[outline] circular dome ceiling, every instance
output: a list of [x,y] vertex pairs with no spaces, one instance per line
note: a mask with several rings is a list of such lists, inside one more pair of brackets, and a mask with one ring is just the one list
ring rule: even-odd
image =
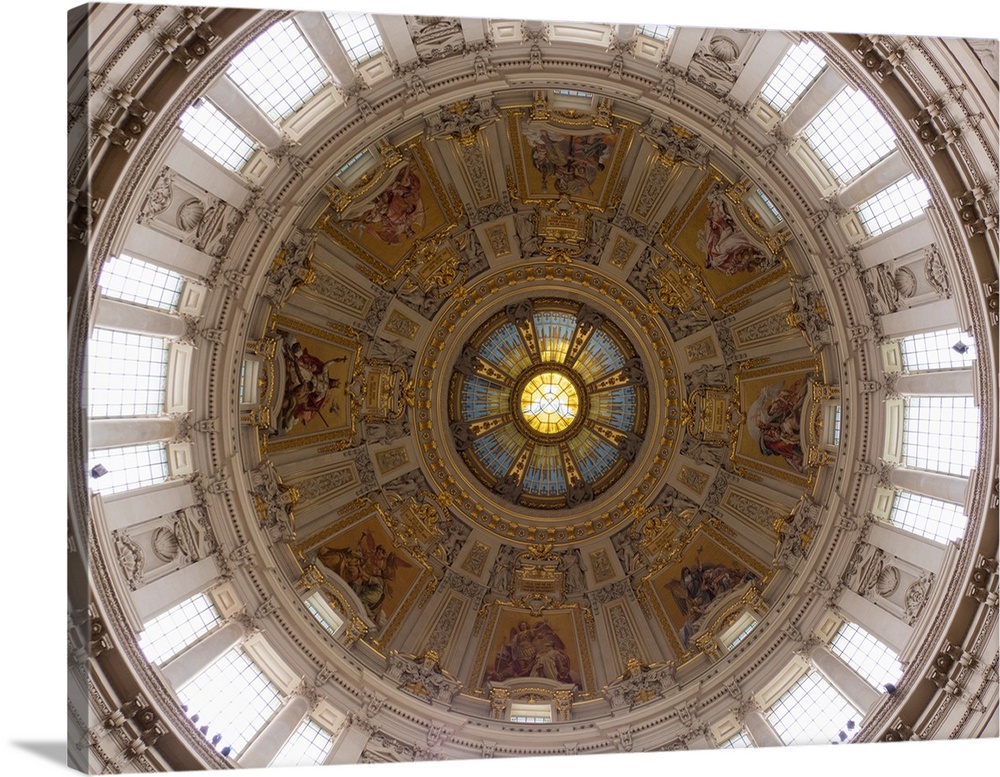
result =
[[[956,227],[943,241],[932,218],[900,238],[908,252],[886,259],[864,232],[854,204],[914,159],[941,202],[949,202],[895,106],[880,102],[905,148],[887,155],[860,184],[839,185],[813,154],[781,133],[794,123],[756,95],[791,40],[746,29],[687,31],[684,46],[622,26],[385,16],[392,50],[350,67],[324,14],[298,14],[294,24],[335,76],[273,126],[224,73],[235,54],[285,15],[232,11],[213,18],[224,34],[181,92],[164,98],[140,166],[122,159],[123,196],[89,248],[102,258],[125,246],[187,278],[181,316],[149,315],[143,331],[165,326],[178,342],[169,358],[174,418],[91,429],[117,441],[158,434],[170,459],[164,493],[135,505],[205,517],[185,545],[165,562],[161,526],[144,557],[145,521],[97,506],[100,601],[134,596],[138,621],[171,586],[200,585],[230,621],[249,624],[251,651],[275,677],[306,678],[351,732],[379,732],[368,748],[418,756],[562,752],[570,729],[588,751],[662,748],[739,730],[752,705],[804,668],[794,656],[859,612],[880,621],[900,650],[913,633],[941,636],[931,611],[938,600],[957,611],[958,583],[930,595],[942,553],[890,541],[872,517],[892,475],[879,464],[891,400],[881,366],[890,327],[912,326],[921,304],[938,317],[968,271]],[[181,114],[214,101],[246,122],[248,151],[239,169],[219,167],[174,126]],[[528,700],[550,702],[555,718],[528,746],[510,711]],[[814,37],[836,71],[869,78],[848,53],[870,39]],[[130,640],[129,659],[178,727],[187,722]],[[870,725],[886,732],[897,702],[881,701]],[[988,487],[981,473],[972,488],[980,532]],[[100,300],[99,323],[125,321],[122,307]],[[958,579],[972,566],[975,536],[965,544]],[[977,343],[990,341],[980,309],[974,311]],[[924,692],[916,671],[899,694]],[[135,559],[155,557],[162,565],[143,573]],[[216,40],[185,15],[184,30]],[[185,744],[211,763],[196,736]]]

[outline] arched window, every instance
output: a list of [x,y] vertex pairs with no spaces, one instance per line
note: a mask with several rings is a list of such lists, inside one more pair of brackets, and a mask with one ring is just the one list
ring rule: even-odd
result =
[[222,620],[212,600],[202,592],[175,606],[144,624],[143,630],[138,639],[139,646],[150,663],[162,664],[220,624]]
[[513,702],[511,705],[510,722],[527,723],[548,723],[552,722],[552,709],[551,704]]
[[826,64],[825,56],[820,49],[809,41],[803,41],[788,51],[762,89],[761,96],[776,112],[783,113],[787,111],[822,71]]
[[321,592],[315,592],[303,601],[307,609],[324,629],[331,635],[335,635],[345,621],[338,613],[333,610]]
[[226,168],[236,171],[241,170],[256,151],[256,144],[253,139],[206,98],[199,98],[181,116],[180,123],[184,137]]
[[831,652],[840,657],[873,687],[881,689],[888,684],[896,684],[904,671],[894,651],[857,624],[844,622],[829,645]]
[[278,121],[291,115],[323,87],[329,77],[316,55],[292,20],[283,20],[271,26],[247,45],[232,59],[226,75],[273,121]]
[[804,676],[772,706],[768,720],[786,745],[813,744],[850,741],[858,731],[862,715],[836,689],[817,672],[810,672]]

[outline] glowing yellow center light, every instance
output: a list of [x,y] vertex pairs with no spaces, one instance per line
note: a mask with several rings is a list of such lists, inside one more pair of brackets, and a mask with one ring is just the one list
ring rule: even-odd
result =
[[521,412],[525,420],[533,429],[542,434],[557,434],[569,427],[574,421],[579,411],[580,398],[576,386],[566,375],[556,371],[546,371],[535,376],[524,386],[520,401]]

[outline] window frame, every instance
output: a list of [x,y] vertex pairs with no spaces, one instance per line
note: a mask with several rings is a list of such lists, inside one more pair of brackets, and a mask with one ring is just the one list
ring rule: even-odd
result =
[[[810,41],[804,40],[789,48],[760,91],[760,98],[779,115],[786,115],[808,89],[819,77],[827,67],[826,57],[822,50]],[[770,92],[774,93],[773,99],[766,94]],[[814,56],[819,53],[819,60]]]
[[225,75],[273,122],[280,123],[290,118],[329,83],[331,76],[293,19],[283,19],[274,23],[243,47],[231,60]]
[[[180,130],[185,140],[224,168],[237,173],[242,172],[246,165],[259,149],[259,143],[208,97],[202,96],[194,101],[183,113],[179,121]],[[213,130],[209,122],[202,119],[207,116],[229,132],[227,136],[221,135],[218,127]],[[189,125],[197,123],[203,131],[205,135],[188,132],[185,122]],[[230,142],[235,138],[236,143]]]

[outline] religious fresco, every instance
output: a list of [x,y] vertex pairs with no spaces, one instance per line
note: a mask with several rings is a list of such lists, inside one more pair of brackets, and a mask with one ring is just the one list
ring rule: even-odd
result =
[[588,655],[579,638],[582,627],[579,609],[546,609],[544,616],[539,616],[524,608],[501,605],[493,609],[492,628],[486,631],[487,637],[481,646],[473,676],[480,687],[509,680],[537,678],[575,686],[580,692],[589,692],[593,687],[593,672]]
[[365,177],[351,192],[330,192],[334,213],[328,212],[321,222],[321,228],[335,241],[347,249],[362,262],[356,268],[376,283],[387,283],[408,269],[414,249],[431,237],[454,228],[457,214],[423,147],[416,145],[405,155],[394,152],[386,162],[369,177]]
[[331,356],[329,352],[323,353],[328,359],[315,355],[318,351],[327,351],[311,341],[306,345],[294,334],[286,332],[282,334],[281,353],[285,368],[285,383],[280,407],[275,420],[278,435],[288,434],[300,427],[308,429],[317,418],[326,427],[347,415],[344,411],[344,384],[346,377],[344,369],[336,367],[345,363],[350,356],[346,353]]
[[813,474],[808,465],[808,454],[811,438],[809,418],[812,387],[819,379],[818,364],[806,361],[741,371],[736,378],[736,400],[742,420],[731,443],[731,457],[736,464],[804,485],[810,483]]
[[523,135],[531,151],[531,166],[535,174],[528,177],[535,189],[541,193],[567,194],[572,197],[594,198],[598,175],[604,172],[616,139],[615,135],[600,133],[588,135],[573,135],[536,126],[523,127]]
[[677,217],[664,224],[660,234],[671,256],[687,264],[696,274],[710,300],[721,308],[763,286],[773,282],[787,273],[783,257],[784,236],[770,234],[751,218],[749,210],[739,207],[743,191],[738,187],[728,186],[713,176],[706,177],[686,207]]
[[544,121],[537,120],[529,121],[517,112],[508,115],[508,133],[515,159],[518,194],[523,201],[536,202],[564,197],[602,208],[608,205],[623,157],[631,143],[631,129],[597,126],[586,122],[562,123],[556,115]]
[[738,592],[745,592],[752,584],[759,583],[766,570],[762,562],[742,552],[711,528],[701,527],[694,534],[680,553],[644,579],[642,591],[644,596],[654,601],[665,633],[679,654],[685,654],[695,649],[695,638],[715,623],[726,611]]
[[366,210],[352,218],[346,219],[345,223],[353,234],[361,239],[368,237],[374,238],[389,246],[395,246],[422,233],[427,223],[427,211],[421,189],[424,185],[415,165],[410,161],[399,168],[389,185],[370,201]]
[[404,548],[400,545],[377,513],[369,511],[362,520],[355,520],[356,516],[350,516],[347,523],[341,522],[322,533],[307,539],[297,547],[304,559],[315,566],[326,579],[339,581],[353,591],[363,608],[363,613],[381,630],[390,622],[417,583],[425,567]]
[[323,441],[342,438],[348,441],[353,433],[354,419],[349,388],[353,381],[360,350],[360,344],[355,333],[345,327],[323,329],[279,315],[275,320],[274,338],[277,342],[275,357],[275,371],[277,378],[278,396],[270,413],[270,423],[267,429],[267,448],[272,451]]

